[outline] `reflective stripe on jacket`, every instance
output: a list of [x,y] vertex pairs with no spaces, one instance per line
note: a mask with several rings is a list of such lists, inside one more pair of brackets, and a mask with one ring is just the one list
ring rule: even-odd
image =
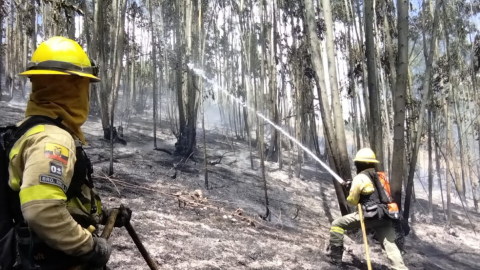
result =
[[[91,233],[82,227],[73,218],[67,209],[67,192],[72,180],[76,158],[76,152],[75,141],[68,132],[56,126],[50,125],[37,125],[29,130],[15,143],[10,152],[9,159],[9,186],[14,190],[19,192],[22,214],[29,227],[49,246],[70,255],[78,256],[90,252],[93,248],[93,241]],[[68,205],[73,204],[69,201]]]

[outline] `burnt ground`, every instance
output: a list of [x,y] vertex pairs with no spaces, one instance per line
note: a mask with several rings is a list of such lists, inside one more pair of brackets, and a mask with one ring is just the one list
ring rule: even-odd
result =
[[[207,150],[211,160],[218,160],[220,156],[227,152],[221,163],[208,168],[211,190],[204,189],[203,150],[199,143],[198,152],[188,159],[153,150],[153,134],[151,121],[146,117],[139,117],[133,120],[124,131],[128,146],[116,145],[114,153],[114,177],[108,178],[105,173],[108,169],[109,143],[102,138],[102,129],[98,118],[91,117],[83,127],[90,145],[85,148],[94,164],[96,185],[106,205],[113,207],[123,203],[133,210],[132,223],[147,249],[162,269],[366,269],[362,239],[358,236],[347,236],[345,240],[347,251],[344,255],[345,264],[339,268],[329,265],[325,252],[330,223],[339,213],[331,178],[316,165],[307,161],[303,168],[301,178],[290,177],[288,154],[283,171],[278,170],[278,164],[267,162],[267,176],[271,215],[271,221],[264,221],[259,217],[265,214],[263,185],[257,155],[254,161],[254,171],[250,167],[248,144],[225,136],[222,129],[212,127],[207,133]],[[444,230],[441,197],[435,196],[434,220],[429,220],[425,214],[428,204],[425,196],[417,189],[416,221],[412,226],[412,232],[407,238],[405,260],[409,269],[480,269],[480,237],[474,234],[458,200],[454,200],[454,237]],[[114,249],[109,265],[113,269],[148,269],[125,229],[114,229],[111,239]],[[22,120],[24,109],[21,105],[11,105],[0,102],[0,125]],[[369,238],[373,269],[388,269],[388,262],[379,244]],[[157,132],[157,146],[173,150],[175,140],[164,122]],[[469,215],[476,228],[480,232],[480,215],[470,211]],[[196,190],[201,192],[201,196],[194,195]],[[196,133],[201,138],[200,130]]]

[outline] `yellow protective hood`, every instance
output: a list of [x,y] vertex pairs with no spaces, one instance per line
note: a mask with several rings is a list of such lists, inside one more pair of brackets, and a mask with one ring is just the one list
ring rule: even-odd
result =
[[33,76],[30,78],[32,83],[32,91],[27,106],[25,116],[42,115],[54,118],[59,117],[63,119],[63,124],[81,140],[83,144],[87,144],[83,133],[81,127],[88,117],[89,109],[89,78],[76,76],[54,75],[47,75],[45,76]]

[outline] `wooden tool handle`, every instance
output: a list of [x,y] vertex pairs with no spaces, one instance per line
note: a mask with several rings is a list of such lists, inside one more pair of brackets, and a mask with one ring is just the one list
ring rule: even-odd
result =
[[128,222],[125,226],[128,232],[135,244],[151,270],[157,270],[159,269],[157,265],[153,259],[152,259],[139,238],[135,231],[130,222]]
[[370,258],[368,242],[365,226],[363,214],[362,204],[358,204],[358,207],[359,215],[363,237],[365,247],[367,264],[368,270],[372,270],[372,268]]
[[119,213],[119,209],[112,209],[107,222],[103,231],[101,235],[101,238],[104,238],[108,240],[113,230],[115,223],[116,220]]
[[[108,220],[107,224],[106,224],[104,229],[101,235],[101,238],[104,238],[108,240],[113,230],[116,219],[119,213],[119,209],[113,209],[110,214]],[[85,264],[81,265],[75,266],[69,269],[70,270],[86,270],[88,266],[86,265],[88,264]]]

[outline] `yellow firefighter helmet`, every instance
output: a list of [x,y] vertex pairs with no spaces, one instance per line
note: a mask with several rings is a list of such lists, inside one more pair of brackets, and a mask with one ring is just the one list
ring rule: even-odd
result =
[[368,148],[361,148],[357,153],[353,161],[356,162],[376,163],[380,163],[376,158],[376,156],[372,149]]
[[80,45],[73,40],[63,37],[57,36],[49,39],[40,44],[32,56],[30,63],[27,64],[27,70],[21,73],[20,75],[29,77],[39,75],[75,75],[90,78],[90,82],[97,82],[101,80],[98,77],[98,68],[93,60],[90,59]]

